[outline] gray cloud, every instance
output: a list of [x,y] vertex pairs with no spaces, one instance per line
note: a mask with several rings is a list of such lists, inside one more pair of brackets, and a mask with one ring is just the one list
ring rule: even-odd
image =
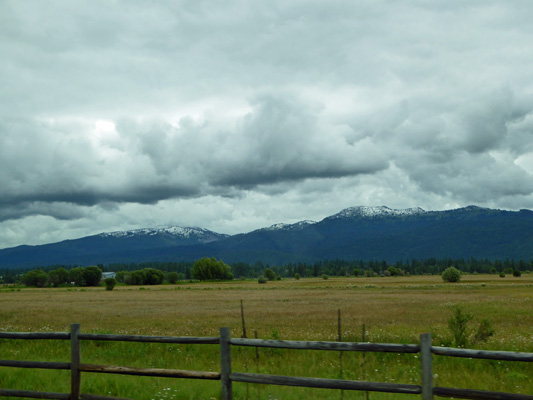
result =
[[[231,185],[247,187],[283,181],[296,181],[308,178],[331,178],[375,172],[387,167],[387,161],[382,151],[369,141],[362,140],[356,143],[348,143],[345,137],[334,133],[332,127],[319,125],[310,107],[294,99],[268,96],[256,99],[253,104],[253,111],[245,116],[240,124],[236,133],[229,135],[231,142],[221,146],[217,145],[215,156],[218,165],[212,182],[217,185]],[[233,149],[230,153],[225,145]]]
[[322,218],[343,208],[358,204],[439,209],[475,204],[501,208],[533,208],[533,200],[533,28],[529,20],[533,7],[529,2],[421,2],[277,1],[267,3],[198,1],[93,1],[49,1],[46,5],[25,0],[5,1],[0,4],[0,146],[0,247],[26,243],[38,243],[103,231],[160,224],[198,225],[233,234],[273,223]]
[[316,178],[331,178],[376,172],[387,167],[388,163],[384,152],[367,139],[349,144],[344,136],[333,133],[330,126],[320,126],[313,113],[313,106],[300,102],[289,95],[279,96],[260,96],[252,102],[250,112],[235,119],[233,130],[220,130],[211,120],[196,124],[191,118],[182,119],[177,127],[158,119],[142,122],[120,119],[115,128],[94,126],[81,122],[17,121],[1,124],[6,144],[2,150],[2,179],[5,192],[0,204],[18,206],[16,213],[6,211],[0,214],[7,218],[42,212],[48,215],[47,207],[38,208],[38,204],[65,203],[89,206],[109,202],[155,203],[171,198],[233,193],[231,187],[255,188],[267,184]]

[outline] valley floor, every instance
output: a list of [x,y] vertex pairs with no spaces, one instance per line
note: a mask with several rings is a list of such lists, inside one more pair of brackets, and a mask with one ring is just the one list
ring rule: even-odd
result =
[[[186,283],[148,287],[120,286],[109,292],[102,288],[0,289],[0,331],[67,332],[71,323],[81,323],[81,332],[181,336],[218,336],[220,327],[230,327],[234,338],[242,336],[241,299],[243,303],[247,337],[276,338],[294,340],[338,340],[338,310],[340,310],[342,340],[360,342],[365,327],[365,341],[389,343],[418,343],[420,333],[431,331],[434,345],[450,345],[451,336],[447,323],[456,305],[473,315],[472,328],[485,317],[492,323],[496,334],[485,343],[475,345],[481,349],[533,352],[533,273],[518,278],[489,275],[466,275],[460,283],[443,283],[439,276],[371,278],[314,278],[276,281],[260,284],[255,281],[238,281],[214,283]],[[82,349],[83,363],[218,371],[218,348],[207,346],[166,345],[89,342]],[[510,363],[446,358],[435,362],[436,385],[505,391],[528,394],[533,393],[533,363]],[[84,379],[83,392],[141,399],[219,398],[218,383],[148,378],[136,378],[93,374]],[[261,350],[257,359],[254,349],[239,349],[234,352],[235,362],[239,369],[284,375],[339,378],[339,354],[303,351]],[[343,377],[348,379],[406,383],[419,383],[419,361],[413,356],[391,354],[369,355],[346,353],[343,357]],[[37,341],[16,341],[0,340],[1,358],[18,360],[69,361],[68,344]],[[39,390],[64,390],[69,381],[66,372],[36,371],[28,381],[28,370],[0,368],[0,387]],[[237,398],[256,398],[311,399],[328,397],[323,390],[302,389],[236,384]],[[394,399],[403,397],[372,393],[371,399]],[[343,398],[363,398],[361,393],[349,392]],[[200,393],[208,393],[208,397],[198,397]]]

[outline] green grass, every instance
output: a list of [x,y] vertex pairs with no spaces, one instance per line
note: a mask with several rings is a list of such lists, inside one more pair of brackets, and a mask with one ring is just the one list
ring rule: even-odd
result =
[[[533,275],[503,280],[496,276],[466,276],[461,284],[444,284],[439,277],[369,278],[344,278],[287,280],[260,285],[255,281],[169,285],[142,290],[137,287],[120,287],[111,292],[102,287],[79,291],[60,289],[28,289],[0,292],[0,331],[68,331],[70,323],[81,323],[81,332],[182,336],[218,336],[219,326],[231,327],[233,337],[241,337],[240,299],[244,301],[245,317],[249,338],[257,331],[260,338],[300,340],[337,340],[337,309],[342,311],[342,333],[344,341],[361,341],[363,323],[367,342],[418,343],[420,332],[432,332],[434,345],[446,344],[450,336],[446,323],[454,306],[459,304],[478,319],[489,318],[496,329],[495,336],[475,348],[533,352]],[[341,372],[338,352],[267,349],[256,349],[232,347],[232,371],[270,374],[420,384],[420,360],[417,355],[347,352],[343,354]],[[135,367],[183,369],[203,371],[219,371],[220,358],[218,345],[183,345],[90,341],[82,341],[82,363]],[[529,394],[533,393],[533,364],[529,363],[474,360],[434,356],[434,377],[436,385]],[[220,383],[216,381],[141,377],[88,373],[82,373],[82,392],[143,400],[220,399]],[[0,388],[68,392],[70,380],[68,371],[37,370],[0,367]],[[69,342],[56,340],[0,340],[0,359],[68,362],[70,358]],[[306,399],[341,398],[341,391],[234,383],[234,399]],[[413,395],[370,393],[369,399],[414,399]],[[344,390],[343,399],[365,399],[364,393]]]

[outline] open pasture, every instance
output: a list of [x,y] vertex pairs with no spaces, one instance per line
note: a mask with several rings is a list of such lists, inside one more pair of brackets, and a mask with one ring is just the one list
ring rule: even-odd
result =
[[[81,323],[82,332],[182,336],[218,336],[220,326],[230,326],[234,338],[242,335],[240,304],[243,300],[247,337],[274,338],[304,340],[338,340],[338,310],[341,310],[342,341],[361,341],[363,324],[366,328],[365,340],[373,342],[418,343],[420,332],[432,332],[434,345],[448,344],[450,339],[447,320],[456,304],[475,316],[472,326],[484,317],[491,321],[496,333],[487,343],[477,344],[476,348],[533,352],[533,275],[525,274],[519,278],[490,275],[466,275],[459,284],[446,284],[437,276],[412,277],[307,279],[275,281],[262,285],[253,280],[215,283],[187,283],[149,287],[121,286],[110,292],[100,288],[83,289],[79,288],[0,290],[0,329],[7,331],[68,331],[71,323]],[[307,376],[418,384],[420,375],[419,362],[414,355],[343,353],[342,364],[337,352],[260,350],[237,348],[233,351],[234,370],[296,376]],[[82,345],[82,362],[113,365],[217,371],[219,367],[218,346],[171,345],[88,342]],[[533,369],[531,363],[515,363],[436,358],[434,369],[436,385],[502,391],[533,394]],[[84,374],[82,378],[82,392],[139,399],[189,399],[219,397],[219,383],[215,382]],[[66,392],[69,382],[68,373],[59,371],[38,371],[0,368],[0,387]],[[56,342],[2,340],[0,344],[1,359],[69,361],[68,343]],[[235,384],[235,398],[336,398],[335,391]],[[417,397],[370,393],[370,399],[416,398]],[[344,399],[363,398],[364,394],[357,392],[343,392]]]

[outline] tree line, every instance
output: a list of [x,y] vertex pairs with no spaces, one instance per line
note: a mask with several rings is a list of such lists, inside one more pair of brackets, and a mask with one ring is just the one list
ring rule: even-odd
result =
[[21,276],[21,283],[27,286],[38,287],[47,287],[45,286],[58,287],[67,285],[84,286],[98,286],[102,277],[102,270],[96,266],[89,266],[85,268],[81,267],[76,267],[69,270],[62,267],[46,272],[41,269],[33,270],[27,272]]
[[238,262],[227,264],[220,260],[206,257],[192,262],[115,263],[106,265],[100,264],[88,267],[74,266],[53,266],[28,270],[0,269],[0,284],[21,283],[28,286],[43,287],[47,286],[56,287],[65,285],[86,286],[95,286],[101,283],[102,272],[116,272],[116,280],[120,283],[134,285],[154,285],[166,282],[175,283],[181,280],[213,280],[258,278],[269,274],[268,279],[281,278],[333,276],[388,276],[411,275],[439,275],[449,267],[454,267],[465,273],[512,273],[516,271],[526,272],[533,270],[533,261],[517,260],[459,259],[448,258],[444,259],[429,258],[421,260],[415,259],[393,263],[374,260],[325,260],[313,263],[289,263],[281,265],[269,265],[260,261],[253,263]]

